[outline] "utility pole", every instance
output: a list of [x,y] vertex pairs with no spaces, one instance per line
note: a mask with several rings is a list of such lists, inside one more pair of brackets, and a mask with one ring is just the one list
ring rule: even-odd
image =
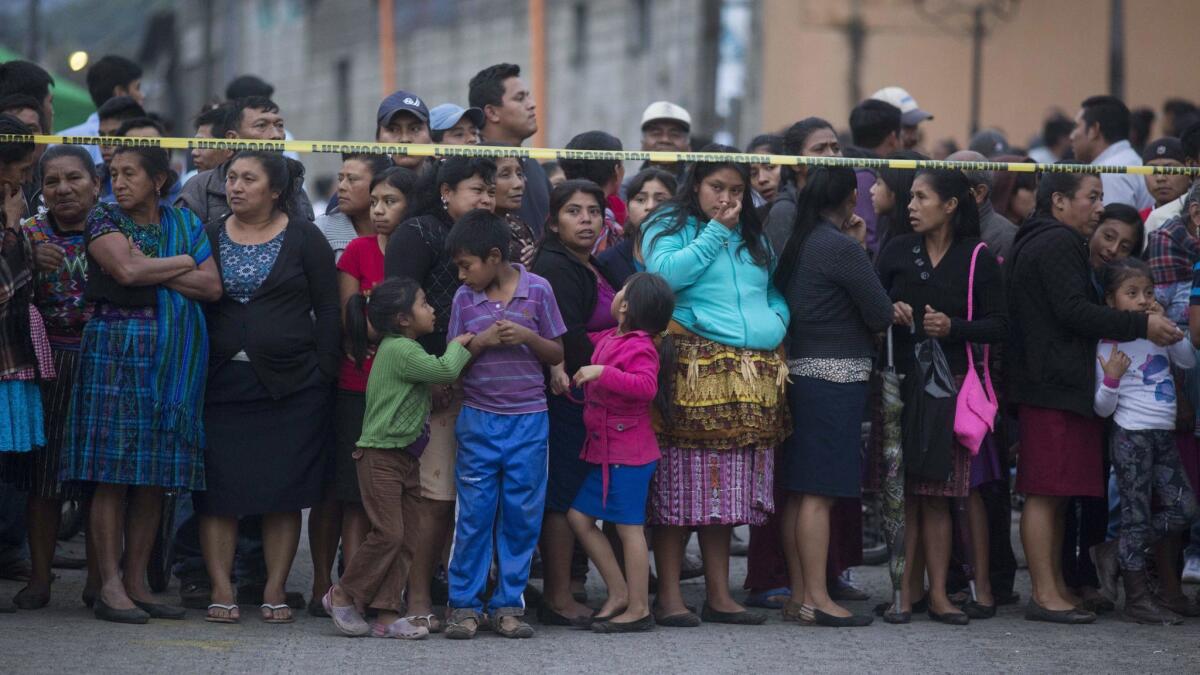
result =
[[28,27],[25,53],[28,60],[34,62],[38,62],[41,58],[41,46],[40,5],[39,0],[28,0]]
[[862,0],[851,0],[851,15],[844,28],[849,45],[850,56],[849,63],[849,107],[853,108],[861,102],[863,98],[861,76],[862,66],[867,30],[861,11]]
[[1123,0],[1110,0],[1109,66],[1109,94],[1123,100],[1125,95],[1125,68],[1124,45],[1124,7]]
[[980,128],[982,88],[982,56],[983,44],[989,33],[988,20],[1007,21],[1015,16],[1019,0],[914,0],[917,11],[946,32],[962,35],[963,29],[961,19],[968,18],[970,22],[968,28],[972,45],[972,60],[971,67],[969,133],[973,136]]

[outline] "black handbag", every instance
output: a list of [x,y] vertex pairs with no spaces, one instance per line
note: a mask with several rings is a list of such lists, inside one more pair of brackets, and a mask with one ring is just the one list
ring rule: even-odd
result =
[[953,428],[958,389],[940,345],[936,339],[928,338],[915,344],[915,368],[904,380],[905,391],[902,421],[904,466],[909,477],[924,481],[946,481],[953,471],[953,454],[956,442]]

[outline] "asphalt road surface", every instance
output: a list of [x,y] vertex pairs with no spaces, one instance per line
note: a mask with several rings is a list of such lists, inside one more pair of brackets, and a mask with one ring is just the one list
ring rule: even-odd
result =
[[[905,627],[877,623],[864,629],[828,629],[781,622],[775,612],[763,627],[704,625],[695,629],[662,629],[631,636],[599,636],[580,630],[535,626],[538,634],[531,640],[507,640],[486,632],[469,642],[446,640],[437,635],[420,642],[341,637],[328,620],[311,618],[299,611],[294,625],[262,624],[254,607],[245,607],[240,625],[210,624],[195,610],[183,621],[155,621],[139,627],[97,621],[79,602],[83,572],[59,571],[50,608],[0,616],[0,673],[199,672],[337,672],[668,673],[819,672],[823,673],[1110,672],[1165,673],[1200,672],[1200,619],[1172,629],[1125,624],[1111,615],[1090,626],[1069,627],[1024,621],[1021,605],[1002,608],[996,618],[962,627],[944,626],[919,617]],[[857,568],[856,581],[874,595],[874,600],[850,605],[862,613],[889,594],[886,567]],[[312,570],[304,541],[288,587],[308,593]],[[684,582],[689,603],[703,601],[702,581]],[[604,592],[595,573],[589,576],[589,592],[595,605]],[[745,570],[745,558],[734,558],[732,576],[739,585]],[[1017,584],[1023,600],[1028,597],[1028,577],[1022,569]],[[21,587],[17,582],[0,581],[0,593],[11,595]],[[162,597],[177,603],[177,587],[174,583]],[[77,541],[63,547],[64,553],[82,554]]]

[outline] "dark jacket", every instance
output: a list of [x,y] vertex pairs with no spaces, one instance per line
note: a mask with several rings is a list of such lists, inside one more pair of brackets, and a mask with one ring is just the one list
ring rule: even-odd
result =
[[[226,177],[231,161],[227,161],[214,169],[200,172],[194,176],[184,185],[173,206],[188,208],[198,216],[201,222],[206,224],[222,221],[231,213],[226,194]],[[296,196],[295,205],[296,215],[310,221],[314,218],[313,207],[303,187]]]
[[417,340],[432,354],[439,355],[444,354],[447,338],[447,331],[453,299],[460,285],[457,268],[445,249],[446,238],[454,223],[444,209],[439,208],[432,212],[408,219],[401,223],[390,236],[385,251],[384,270],[385,278],[406,277],[418,282],[426,293],[427,302],[435,309],[435,331]]
[[[570,376],[582,366],[590,364],[594,346],[585,328],[596,307],[598,293],[596,278],[589,267],[572,254],[555,238],[550,237],[543,243],[534,260],[531,271],[547,280],[551,286],[567,332],[562,336],[566,371]],[[616,290],[621,287],[605,274],[605,278]],[[592,266],[601,269],[593,257]]]
[[[334,381],[342,355],[339,299],[333,253],[324,237],[312,222],[290,220],[287,226],[279,254],[269,274],[249,302],[242,304],[226,295],[206,308],[210,345],[209,367],[210,375],[240,351],[245,351],[261,383],[274,399],[278,399],[315,384],[329,384]],[[206,226],[217,265],[221,268],[219,244],[222,221],[213,221]]]
[[615,282],[614,289],[620,289],[628,278],[638,271],[633,249],[634,241],[633,237],[626,237],[615,246],[606,249],[599,254],[596,261],[597,268],[604,274],[606,279]]
[[1005,356],[1012,402],[1069,411],[1088,417],[1092,416],[1095,387],[1095,345],[1100,338],[1124,341],[1147,337],[1147,315],[1115,310],[1103,305],[1092,282],[1086,238],[1062,223],[1049,217],[1035,217],[1019,230],[1006,263],[1010,325],[1010,337]]

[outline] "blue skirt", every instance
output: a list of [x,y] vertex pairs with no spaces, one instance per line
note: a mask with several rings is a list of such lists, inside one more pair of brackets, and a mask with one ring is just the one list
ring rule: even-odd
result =
[[795,431],[784,443],[783,453],[784,467],[779,483],[788,492],[834,497],[861,497],[862,471],[862,451],[861,430],[868,390],[867,382],[835,383],[809,377],[795,377],[788,389],[788,397]]
[[604,499],[602,468],[593,464],[572,505],[575,510],[597,519],[616,524],[627,525],[643,525],[646,520],[647,500],[650,481],[659,462],[655,461],[642,466],[609,465],[609,490],[606,503]]
[[39,385],[35,381],[18,380],[0,381],[0,418],[9,421],[5,424],[0,424],[0,452],[24,453],[45,445],[46,441],[44,433],[43,410]]

